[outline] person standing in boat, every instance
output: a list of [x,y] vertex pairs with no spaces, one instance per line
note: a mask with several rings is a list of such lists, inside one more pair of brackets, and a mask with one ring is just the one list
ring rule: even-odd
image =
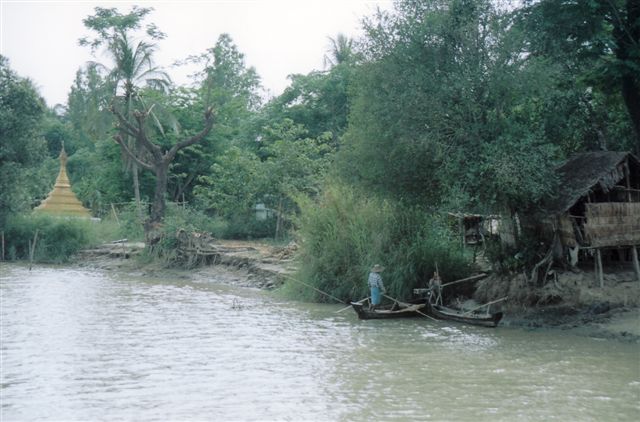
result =
[[381,303],[382,294],[386,292],[383,282],[382,277],[380,273],[385,270],[380,264],[375,264],[371,269],[368,279],[368,284],[370,289],[371,297],[371,309],[373,309]]
[[429,281],[430,296],[429,298],[431,303],[437,305],[442,305],[442,285],[440,277],[437,271],[433,273],[433,277]]

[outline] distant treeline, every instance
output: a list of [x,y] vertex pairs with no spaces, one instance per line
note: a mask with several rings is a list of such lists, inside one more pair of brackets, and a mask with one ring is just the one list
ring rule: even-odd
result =
[[[5,225],[9,216],[30,210],[51,189],[62,141],[69,155],[69,173],[76,193],[86,206],[110,219],[110,204],[154,200],[156,174],[139,164],[149,158],[126,123],[115,128],[114,106],[133,126],[143,114],[145,136],[165,150],[202,129],[202,117],[210,107],[214,112],[214,126],[201,141],[177,153],[169,167],[166,200],[186,203],[192,212],[214,221],[219,235],[230,237],[297,237],[302,246],[302,275],[343,298],[361,293],[363,272],[375,261],[396,269],[390,276],[394,294],[404,294],[430,271],[434,261],[453,262],[452,235],[441,217],[446,211],[509,214],[530,210],[556,190],[555,165],[574,152],[603,149],[640,152],[640,7],[635,0],[598,0],[583,2],[556,0],[526,1],[516,4],[486,0],[409,0],[396,2],[393,10],[364,18],[362,39],[350,39],[340,34],[329,40],[325,70],[291,76],[291,84],[281,95],[265,100],[259,76],[226,33],[213,46],[190,61],[200,67],[191,86],[176,86],[153,63],[154,48],[161,48],[162,33],[147,31],[146,42],[134,43],[134,35],[147,28],[152,9],[138,8],[124,14],[114,9],[101,9],[83,22],[96,37],[82,41],[106,62],[89,63],[79,68],[66,104],[47,109],[32,82],[15,74],[6,58],[0,60],[0,127],[2,134],[0,169],[0,224]],[[134,160],[112,138],[124,134]],[[467,268],[468,258],[461,254],[450,270]],[[267,220],[256,220],[257,203],[269,210]]]

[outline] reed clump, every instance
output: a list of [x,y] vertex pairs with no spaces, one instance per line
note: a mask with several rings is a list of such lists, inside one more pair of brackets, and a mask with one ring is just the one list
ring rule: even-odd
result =
[[5,245],[5,260],[22,260],[31,259],[35,262],[52,263],[65,263],[76,253],[82,249],[105,241],[107,237],[114,235],[113,226],[108,223],[101,223],[85,219],[57,217],[40,214],[14,215],[8,218],[3,229]]
[[[470,260],[466,257],[443,218],[418,208],[397,206],[388,201],[359,192],[350,186],[334,185],[328,187],[317,201],[300,200],[301,215],[298,234],[300,246],[300,269],[297,277],[318,289],[346,301],[358,299],[368,296],[367,277],[371,266],[377,263],[386,267],[383,278],[389,295],[401,299],[410,298],[414,288],[425,286],[436,268],[450,280],[467,276],[471,271]],[[299,283],[288,283],[285,288],[287,293],[303,299],[323,302],[329,300],[327,296],[321,294]]]

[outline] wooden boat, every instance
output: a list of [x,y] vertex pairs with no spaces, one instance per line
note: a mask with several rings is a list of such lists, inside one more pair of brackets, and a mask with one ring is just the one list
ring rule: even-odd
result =
[[431,304],[425,309],[425,313],[437,319],[455,321],[473,325],[489,327],[496,327],[503,316],[503,312],[487,313],[481,312],[483,313],[464,311],[447,307],[440,305]]
[[379,307],[373,310],[369,309],[369,305],[368,302],[351,302],[351,305],[357,314],[359,319],[365,320],[370,319],[392,319],[399,318],[424,317],[427,315],[425,314],[427,306],[426,302],[413,304],[400,304],[397,302],[390,306],[384,307]]

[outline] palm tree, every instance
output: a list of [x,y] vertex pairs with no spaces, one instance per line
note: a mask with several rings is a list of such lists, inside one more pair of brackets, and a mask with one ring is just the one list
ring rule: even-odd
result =
[[[108,9],[95,7],[95,14],[83,20],[86,27],[96,32],[97,36],[91,40],[84,38],[80,39],[80,44],[84,46],[90,46],[93,53],[100,46],[106,45],[106,52],[113,61],[114,65],[108,73],[108,79],[111,85],[112,93],[115,99],[121,99],[124,104],[124,116],[130,121],[134,120],[132,114],[136,103],[145,108],[139,93],[140,87],[144,85],[158,89],[165,89],[170,83],[170,77],[154,65],[152,58],[155,51],[155,44],[140,41],[136,44],[131,38],[129,34],[133,31],[140,29],[141,23],[145,16],[153,10],[152,8],[140,8],[135,5],[128,14],[122,15],[114,8]],[[122,149],[126,167],[131,170],[134,187],[134,194],[139,216],[142,220],[142,216],[138,170],[138,165],[134,159]],[[154,40],[163,39],[165,35],[157,29],[153,23],[145,26],[147,36]],[[125,142],[131,152],[137,153],[139,149],[135,138],[126,136]]]
[[353,39],[352,39],[341,33],[339,33],[335,39],[330,37],[329,38],[330,44],[328,52],[324,57],[324,63],[325,67],[333,67],[348,62],[353,58],[354,50]]
[[[117,36],[113,38],[108,49],[116,66],[110,71],[110,79],[113,84],[114,93],[118,98],[118,92],[122,93],[121,97],[124,104],[124,116],[131,121],[135,103],[143,104],[138,90],[142,84],[158,89],[164,90],[170,83],[170,77],[153,64],[152,56],[155,51],[155,45],[141,41],[134,45],[130,40],[125,31],[116,31]],[[132,174],[135,199],[139,217],[142,218],[140,191],[138,172],[138,164],[128,154],[124,154],[127,168],[131,170]],[[137,154],[139,147],[133,137],[127,137],[125,141],[131,151]]]

